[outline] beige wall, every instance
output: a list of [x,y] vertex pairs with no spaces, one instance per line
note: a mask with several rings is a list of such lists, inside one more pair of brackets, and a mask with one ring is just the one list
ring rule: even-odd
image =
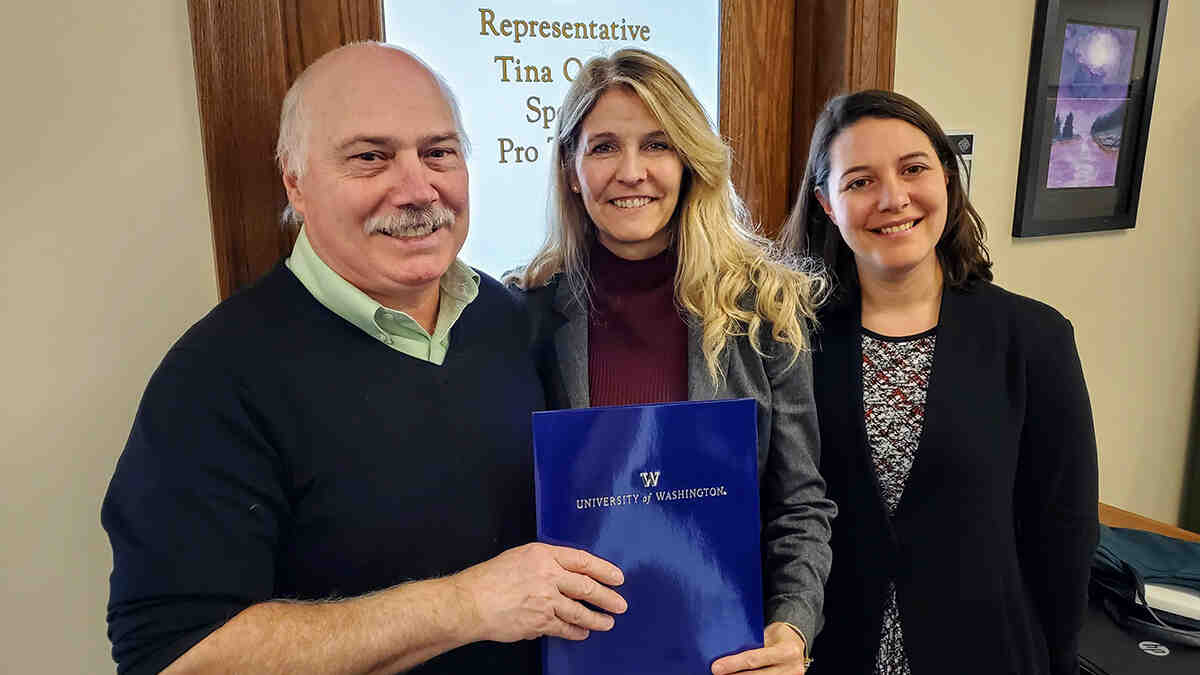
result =
[[15,673],[101,673],[114,671],[104,630],[111,551],[99,524],[99,505],[149,374],[175,338],[217,301],[186,3],[143,0],[117,3],[73,0],[22,4],[6,9],[0,25],[0,136],[4,159],[0,177],[3,240],[0,299],[0,477],[3,582],[0,671]]
[[900,0],[894,87],[926,106],[944,127],[975,130],[978,139],[971,198],[987,222],[997,281],[1011,290],[1047,301],[1073,321],[1095,414],[1100,463],[1100,492],[1102,501],[1172,523],[1178,523],[1200,343],[1200,146],[1200,88],[1196,87],[1200,50],[1200,2],[1170,2],[1136,228],[1128,231],[1017,240],[1010,236],[1035,0]]
[[[99,523],[99,504],[147,378],[171,342],[217,300],[185,3],[150,0],[114,3],[73,1],[31,4],[7,13],[0,31],[0,78],[5,90],[0,123],[5,158],[0,185],[4,237],[0,321],[0,477],[3,584],[3,669],[9,672],[86,673],[112,671],[103,621],[111,554]],[[1033,3],[997,3],[990,0],[903,0],[900,7],[896,87],[927,105],[946,126],[972,128],[980,135],[973,197],[990,226],[998,279],[1010,288],[1049,301],[1074,321],[1096,411],[1104,500],[1169,521],[1176,520],[1200,338],[1200,189],[1195,184],[1200,147],[1191,126],[1200,118],[1200,96],[1194,84],[1200,45],[1188,35],[1200,28],[1200,3],[1172,2],[1163,55],[1138,225],[1135,231],[1015,242],[1009,238]]]

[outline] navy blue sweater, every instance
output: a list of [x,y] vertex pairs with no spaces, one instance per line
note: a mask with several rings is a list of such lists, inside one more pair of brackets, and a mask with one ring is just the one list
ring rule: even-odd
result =
[[[280,264],[255,286],[222,303],[178,340],[151,378],[101,510],[114,553],[108,620],[114,655],[121,673],[157,672],[247,606],[275,598],[317,599],[350,597],[406,581],[452,573],[535,539],[529,413],[543,407],[543,396],[529,352],[527,323],[518,300],[483,274],[479,294],[455,324],[445,364],[438,366],[393,351],[319,304],[288,269]],[[426,665],[435,672],[529,672],[538,669],[535,643],[482,643],[455,650]]]

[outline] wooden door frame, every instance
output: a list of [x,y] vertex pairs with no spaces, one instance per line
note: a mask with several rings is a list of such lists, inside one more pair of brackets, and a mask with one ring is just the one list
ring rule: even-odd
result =
[[[273,158],[281,101],[292,81],[321,54],[348,42],[383,39],[382,0],[188,0],[219,293],[222,299],[259,278],[290,251],[293,235],[277,225],[286,198]],[[824,102],[833,94],[865,88],[891,88],[893,79],[897,0],[721,0],[720,127],[734,151],[733,181],[765,235],[774,236],[789,210],[803,170],[812,123]]]
[[259,278],[291,250],[294,235],[278,225],[286,197],[274,158],[282,100],[290,84],[310,64],[327,51],[349,42],[382,39],[382,6],[380,0],[189,0],[188,4],[212,225],[214,254],[221,300]]

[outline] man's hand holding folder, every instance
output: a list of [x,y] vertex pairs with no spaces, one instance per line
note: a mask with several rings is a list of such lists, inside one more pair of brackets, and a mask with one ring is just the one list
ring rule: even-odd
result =
[[[608,631],[615,625],[612,615],[626,612],[627,602],[609,586],[620,586],[624,581],[623,573],[613,564],[579,549],[533,543],[511,549],[489,560],[446,578],[460,593],[462,610],[470,619],[461,623],[472,634],[464,636],[464,643],[486,640],[508,642],[547,636],[554,636],[572,640],[584,640],[593,630]],[[583,603],[611,613],[596,611]]]

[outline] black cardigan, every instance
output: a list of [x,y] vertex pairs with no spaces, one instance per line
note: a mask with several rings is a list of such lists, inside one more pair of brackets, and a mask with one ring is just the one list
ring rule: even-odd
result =
[[1070,323],[1049,306],[982,282],[969,291],[946,289],[943,294],[923,432],[903,498],[890,520],[880,494],[865,431],[863,409],[860,300],[856,297],[824,313],[814,361],[814,380],[823,449],[821,471],[840,513],[831,541],[834,563],[826,590],[826,625],[815,645],[814,674],[873,673],[888,582],[895,580],[906,649],[914,674],[1076,674],[1077,635],[1086,599],[1089,559],[1097,540],[1097,459],[1091,409]]
[[[263,280],[223,302],[178,341],[151,378],[100,513],[115,553],[107,620],[119,673],[156,673],[233,616],[252,604],[279,598],[312,600],[351,597],[407,581],[450,574],[535,539],[530,413],[545,406],[521,305],[496,282],[482,274],[479,293],[454,325],[446,361],[439,366],[397,352],[322,306],[286,267],[278,264]],[[537,672],[539,642],[508,643],[480,642],[448,652],[411,672]]]

